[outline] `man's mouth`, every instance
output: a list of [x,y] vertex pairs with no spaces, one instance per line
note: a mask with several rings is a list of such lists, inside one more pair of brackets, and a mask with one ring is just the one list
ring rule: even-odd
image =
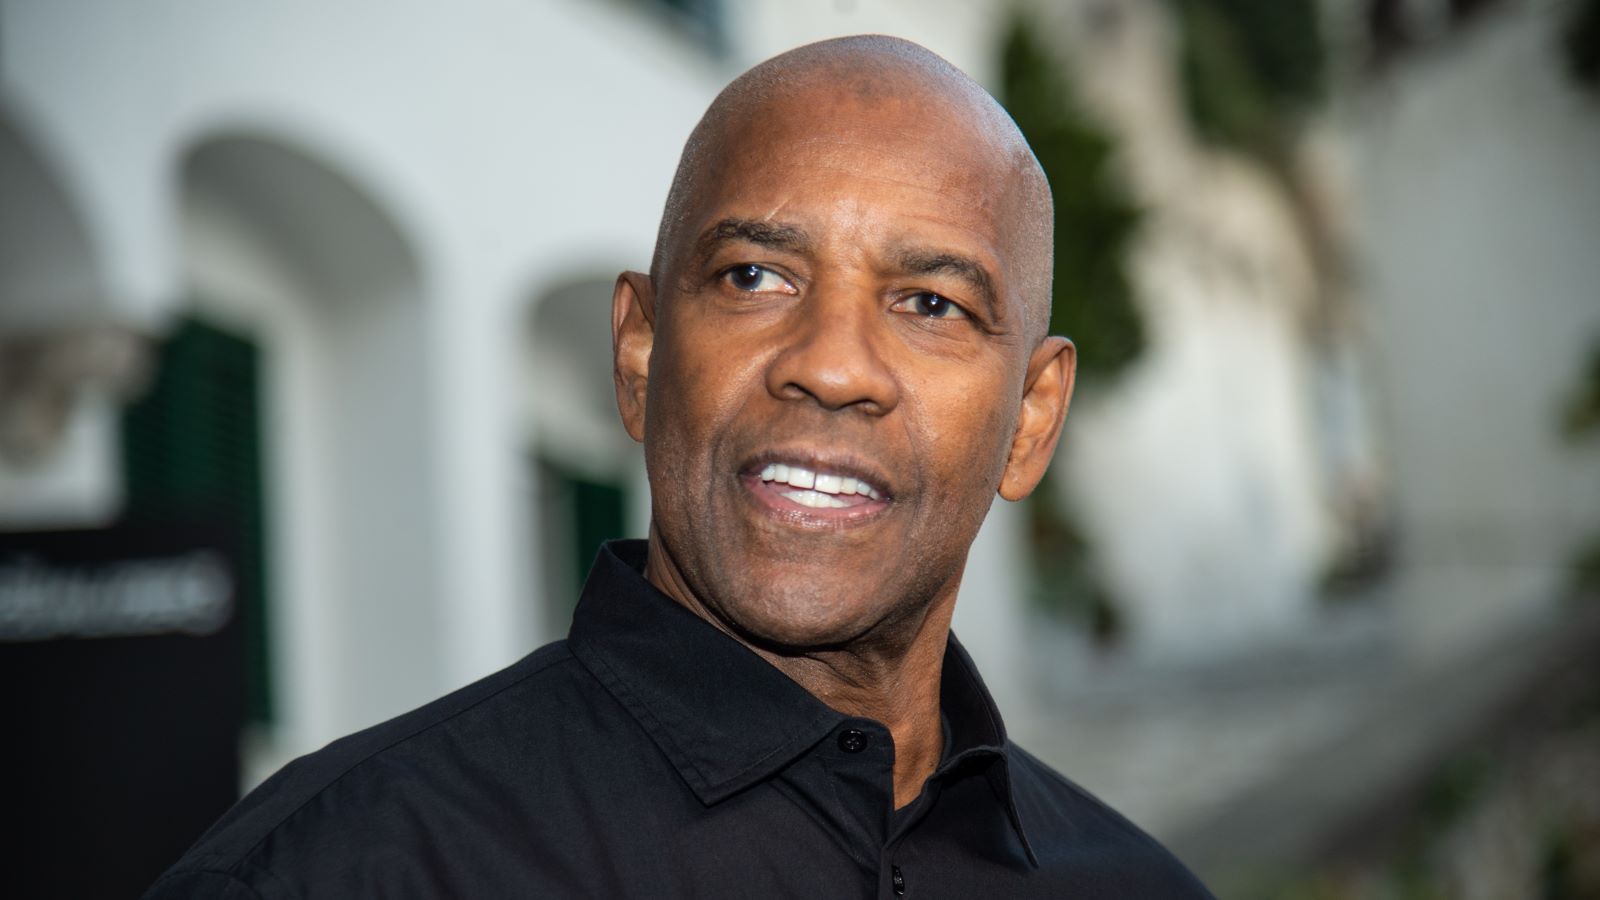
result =
[[882,494],[869,483],[856,477],[820,472],[798,466],[777,463],[767,465],[758,475],[759,480],[772,487],[783,497],[801,505],[813,508],[845,508],[858,505],[869,500],[882,500]]
[[890,501],[888,489],[861,471],[845,471],[833,466],[772,461],[746,471],[743,479],[755,498],[771,511],[797,524],[811,521],[840,524],[864,521],[887,509]]

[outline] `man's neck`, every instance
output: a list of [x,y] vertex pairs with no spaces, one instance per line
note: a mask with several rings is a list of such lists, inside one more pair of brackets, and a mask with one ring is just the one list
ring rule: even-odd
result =
[[844,714],[879,721],[889,728],[894,742],[894,804],[897,809],[915,800],[943,755],[943,730],[940,713],[940,688],[943,658],[948,637],[950,615],[948,609],[931,609],[904,650],[891,656],[876,649],[861,653],[848,649],[788,655],[752,646],[753,650],[830,707]]
[[652,535],[645,577],[663,593],[762,657],[831,708],[846,715],[882,722],[894,738],[894,805],[897,810],[915,800],[942,757],[944,737],[940,705],[942,669],[955,599],[954,588],[932,601],[918,620],[902,623],[870,641],[860,641],[851,646],[816,651],[778,652],[746,640],[696,597],[676,571]]

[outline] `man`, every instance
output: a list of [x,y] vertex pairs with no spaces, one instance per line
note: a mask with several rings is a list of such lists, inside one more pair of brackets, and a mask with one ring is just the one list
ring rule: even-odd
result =
[[626,430],[645,445],[654,506],[649,541],[608,544],[591,570],[569,637],[464,690],[293,763],[239,804],[153,890],[151,896],[302,897],[694,896],[1205,897],[1205,890],[1159,844],[1005,739],[997,711],[948,628],[967,552],[995,495],[1018,501],[1038,484],[1054,449],[1072,388],[1074,351],[1067,339],[1047,336],[1052,216],[1048,184],[1019,132],[990,96],[939,57],[901,40],[862,36],[803,47],[759,66],[727,87],[692,133],[671,190],[649,275],[625,272],[616,283],[612,312],[617,398]]

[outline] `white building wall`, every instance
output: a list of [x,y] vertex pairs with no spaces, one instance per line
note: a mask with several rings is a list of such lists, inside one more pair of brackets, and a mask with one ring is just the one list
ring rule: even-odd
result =
[[1593,445],[1568,444],[1558,434],[1560,415],[1600,334],[1600,123],[1594,97],[1579,93],[1561,56],[1560,3],[1509,4],[1447,42],[1416,54],[1368,90],[1349,114],[1356,142],[1363,277],[1381,357],[1399,509],[1404,582],[1397,587],[1411,620],[1405,636],[1427,655],[1445,652],[1493,631],[1498,620],[1541,611],[1565,583],[1575,549],[1600,531],[1600,456]]
[[1046,16],[1082,105],[1116,141],[1115,165],[1143,218],[1127,252],[1130,288],[1145,325],[1146,348],[1114,382],[1080,398],[1059,456],[1061,498],[1085,525],[1096,573],[1126,617],[1126,648],[1135,659],[1170,661],[1234,657],[1304,631],[1314,619],[1317,582],[1332,554],[1333,530],[1321,481],[1309,319],[1320,290],[1308,243],[1282,189],[1261,166],[1241,154],[1206,144],[1193,130],[1184,107],[1175,25],[1157,0],[1131,0],[1110,8],[1086,1],[1049,7]]
[[269,624],[273,654],[273,692],[282,711],[270,764],[300,748],[315,746],[353,717],[343,704],[340,630],[336,625],[338,609],[335,490],[323,459],[331,442],[323,399],[327,376],[312,293],[281,260],[273,257],[235,212],[202,190],[189,190],[181,200],[183,286],[192,299],[192,312],[251,337],[261,349],[264,416],[270,421],[262,461],[269,571],[273,586]]

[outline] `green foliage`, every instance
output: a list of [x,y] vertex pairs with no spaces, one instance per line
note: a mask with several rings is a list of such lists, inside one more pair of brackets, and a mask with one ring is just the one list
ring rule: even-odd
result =
[[1562,431],[1569,440],[1577,440],[1600,433],[1600,340],[1591,347],[1586,371],[1567,402],[1563,415]]
[[1063,68],[1040,44],[1038,29],[1020,15],[1013,19],[1002,46],[1002,101],[1033,148],[1051,184],[1055,205],[1054,266],[1052,332],[1070,337],[1077,343],[1080,385],[1090,386],[1109,380],[1137,357],[1144,345],[1144,327],[1133,304],[1125,270],[1126,248],[1140,216],[1110,170],[1113,142],[1079,111]]
[[1169,0],[1182,35],[1181,73],[1185,99],[1196,130],[1209,140],[1269,159],[1277,157],[1301,114],[1321,101],[1325,90],[1325,56],[1314,0]]
[[1566,50],[1570,71],[1579,82],[1594,91],[1600,91],[1600,0],[1583,0],[1575,3],[1565,39]]
[[1571,564],[1571,583],[1576,596],[1591,600],[1600,596],[1600,538],[1592,538],[1576,554]]
[[[1561,430],[1568,440],[1576,442],[1600,436],[1600,341],[1596,341],[1591,347],[1585,370],[1567,401],[1562,415]],[[1593,536],[1577,553],[1571,564],[1572,587],[1578,596],[1589,598],[1600,594],[1600,536]],[[1590,5],[1600,10],[1600,1]]]
[[[1077,346],[1079,385],[1091,389],[1110,382],[1138,357],[1145,344],[1144,325],[1133,302],[1125,267],[1128,246],[1140,216],[1112,171],[1113,141],[1080,111],[1063,66],[1047,52],[1033,23],[1018,15],[1012,21],[1003,41],[1001,99],[1032,147],[1050,182],[1055,205],[1054,256],[1051,332],[1071,337]],[[1114,639],[1121,630],[1120,618],[1110,598],[1094,580],[1088,561],[1089,551],[1069,513],[1054,501],[1054,491],[1049,483],[1040,486],[1028,508],[1038,562],[1035,600],[1048,610],[1083,627],[1104,643]]]
[[1036,558],[1036,591],[1033,599],[1038,605],[1080,628],[1102,646],[1112,645],[1122,636],[1126,626],[1122,614],[1109,594],[1093,575],[1089,548],[1072,517],[1059,508],[1048,485],[1037,493],[1029,506],[1029,525]]

